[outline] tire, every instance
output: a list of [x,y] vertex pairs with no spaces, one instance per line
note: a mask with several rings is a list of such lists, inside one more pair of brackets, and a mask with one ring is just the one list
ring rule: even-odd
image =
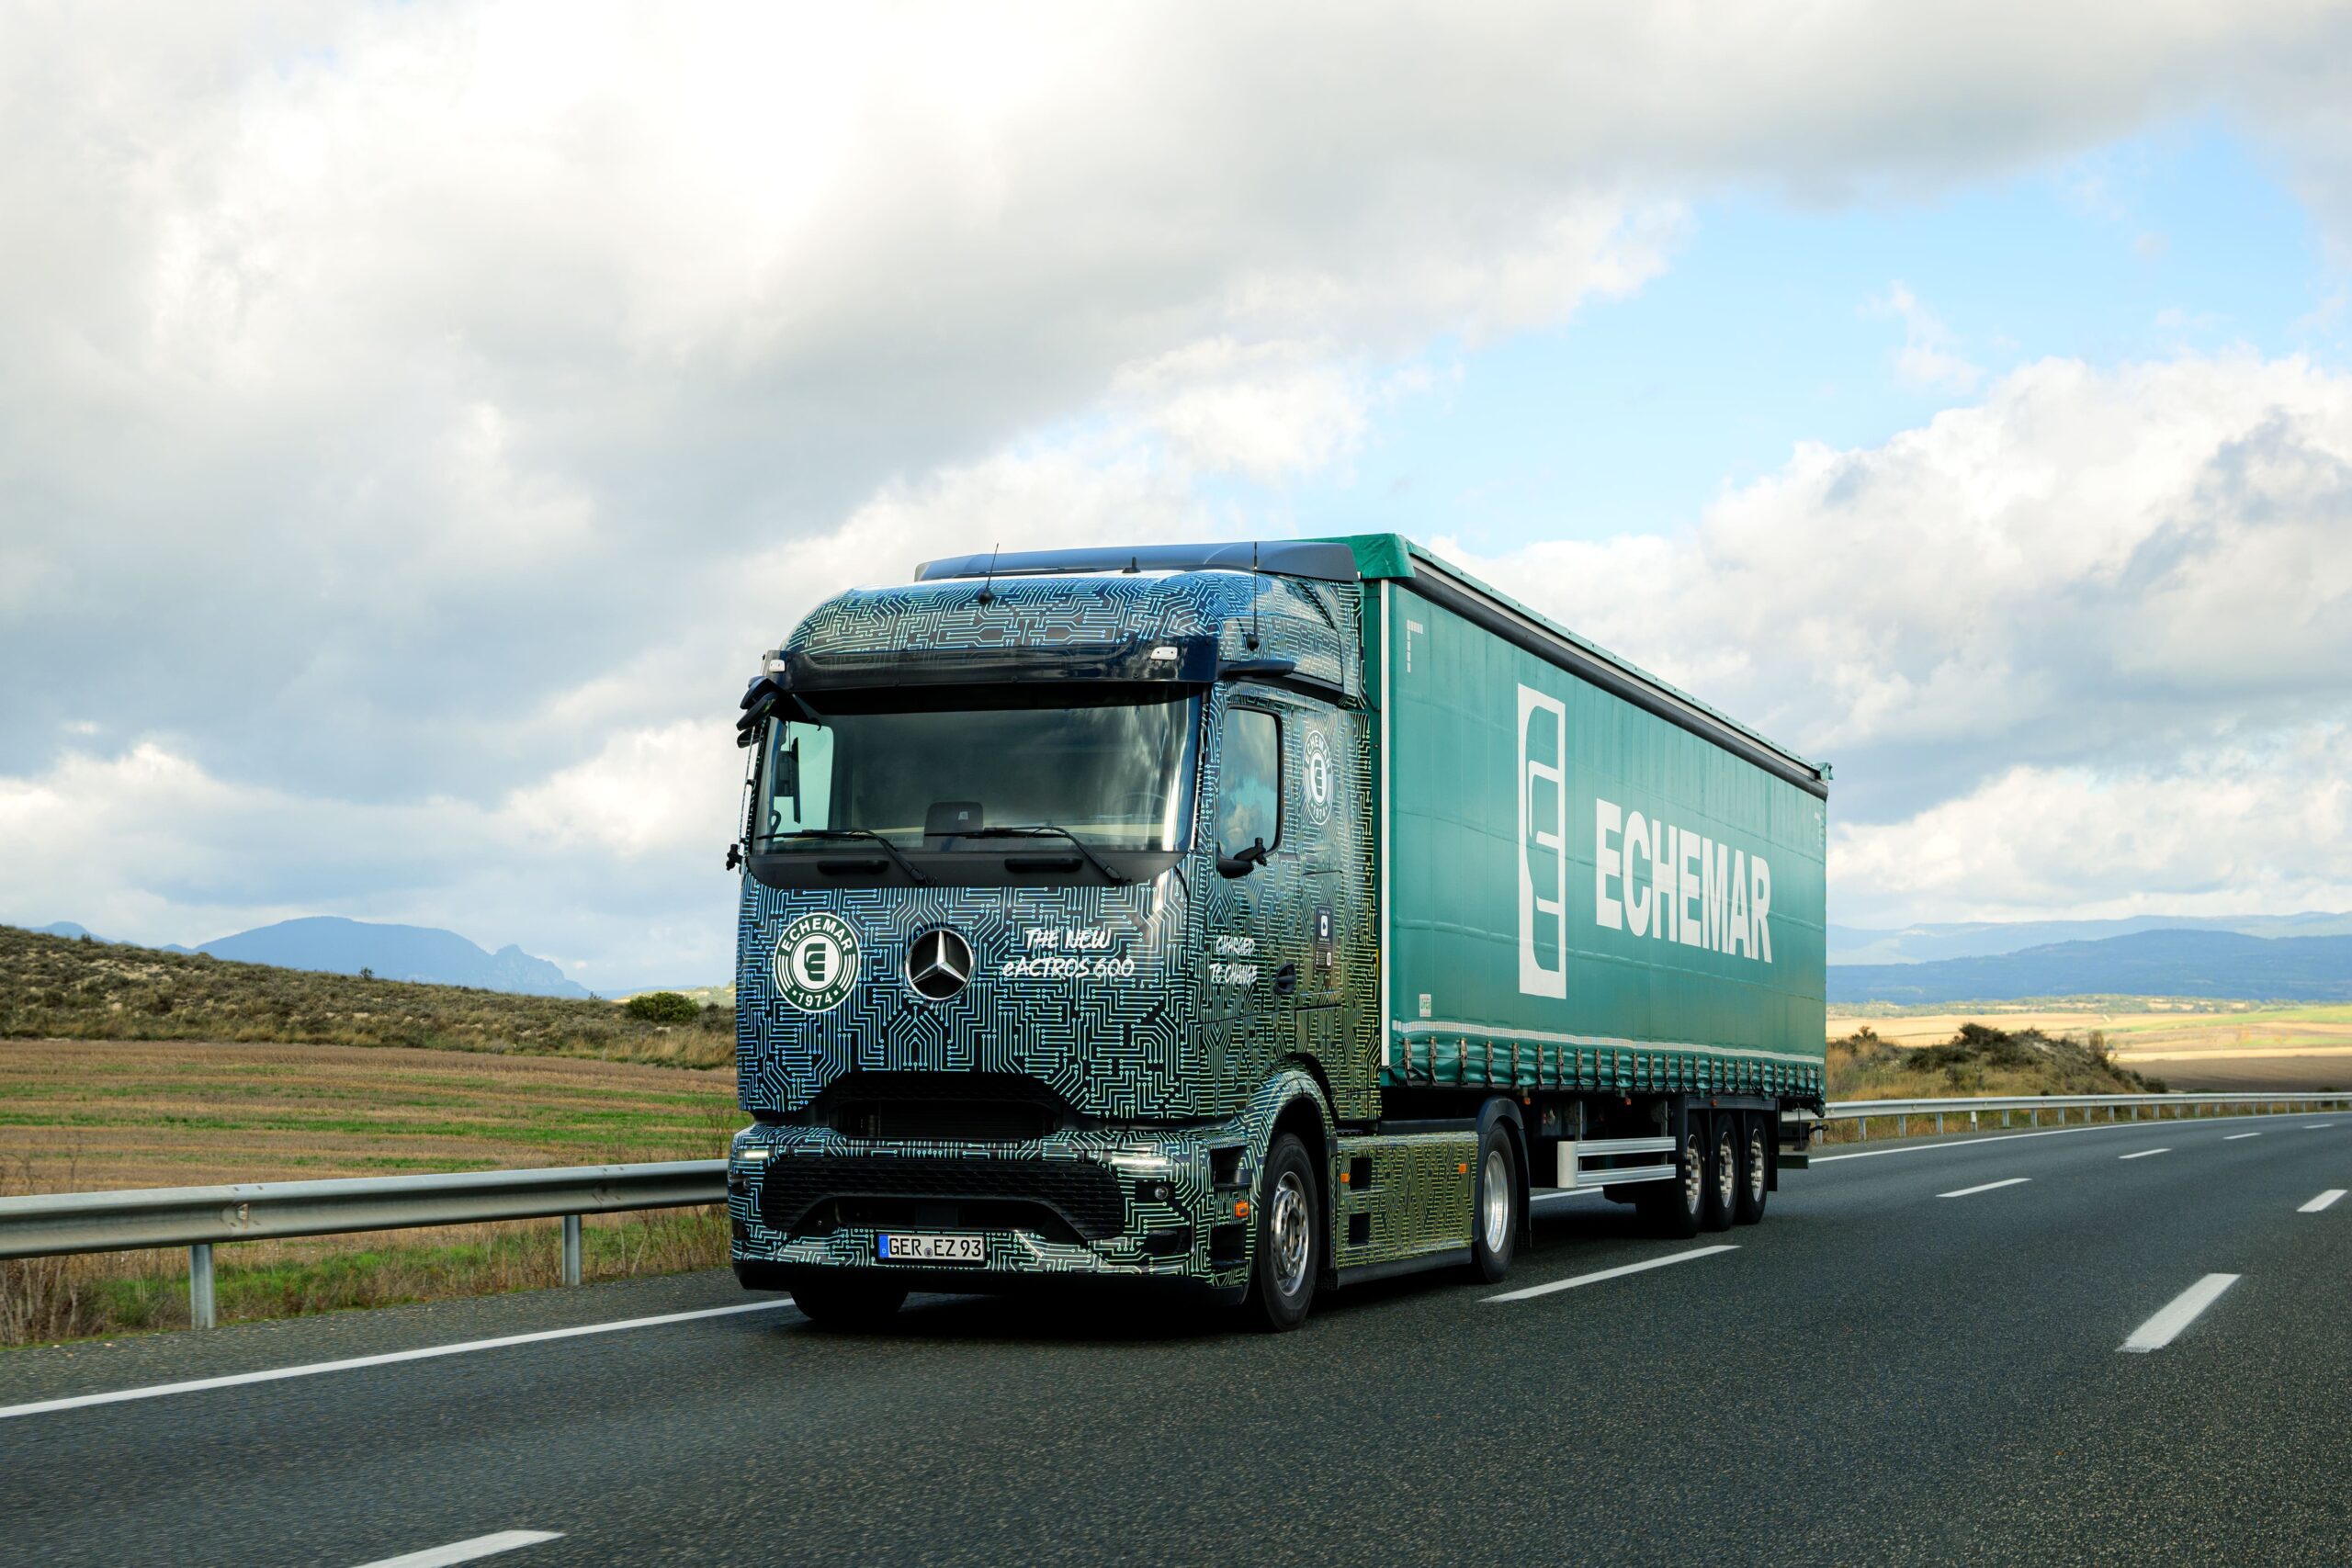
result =
[[1735,1220],[1738,1224],[1756,1224],[1764,1217],[1769,1192],[1771,1150],[1768,1143],[1768,1117],[1759,1113],[1741,1116],[1741,1155]]
[[1740,1183],[1740,1117],[1734,1113],[1717,1113],[1707,1118],[1705,1204],[1702,1230],[1718,1232],[1729,1229],[1735,1223]]
[[1480,1140],[1474,1185],[1472,1264],[1477,1274],[1489,1283],[1503,1280],[1510,1269],[1521,1225],[1517,1146],[1509,1124],[1498,1119]]
[[1698,1235],[1704,1222],[1706,1211],[1706,1117],[1692,1111],[1684,1118],[1681,1145],[1676,1156],[1679,1173],[1675,1180],[1645,1183],[1637,1188],[1637,1212],[1654,1233],[1670,1239],[1686,1239]]
[[850,1331],[876,1328],[898,1312],[909,1293],[905,1287],[890,1285],[887,1280],[832,1273],[808,1273],[792,1278],[788,1283],[794,1305],[815,1325],[827,1330]]
[[1277,1135],[1262,1167],[1252,1220],[1256,1231],[1252,1269],[1246,1304],[1247,1316],[1261,1328],[1276,1333],[1294,1330],[1304,1322],[1311,1306],[1322,1264],[1322,1224],[1319,1181],[1305,1146],[1294,1134]]

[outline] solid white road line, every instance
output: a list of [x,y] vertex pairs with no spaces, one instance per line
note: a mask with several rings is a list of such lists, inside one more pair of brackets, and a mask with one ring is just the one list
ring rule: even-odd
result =
[[0,1407],[0,1419],[24,1416],[288,1379],[695,1320],[782,1309],[794,1304],[787,1298],[625,1320],[606,1322],[361,1357],[35,1402]]
[[1713,1245],[1652,1259],[1494,1295],[1483,1299],[1491,1303],[1519,1301],[1580,1287],[1736,1249],[1733,1245]]
[[2257,1137],[2263,1135],[2259,1131],[2224,1136],[2223,1141],[2238,1141],[2242,1139]]
[[561,1532],[516,1529],[475,1538],[363,1564],[360,1568],[441,1568],[561,1538]]
[[2119,1348],[2122,1352],[2151,1352],[2165,1347],[2182,1332],[2242,1277],[2237,1274],[2207,1274],[2141,1325]]
[[2346,1195],[2346,1190],[2327,1190],[2313,1199],[2300,1206],[2297,1212],[2308,1213],[2324,1211]]
[[2168,1145],[2134,1152],[2118,1156],[2120,1160],[2131,1160],[2170,1152]]
[[2033,1179],[2024,1178],[2014,1178],[1994,1181],[1939,1194],[1939,1198],[1955,1198],[1967,1196],[2029,1182]]

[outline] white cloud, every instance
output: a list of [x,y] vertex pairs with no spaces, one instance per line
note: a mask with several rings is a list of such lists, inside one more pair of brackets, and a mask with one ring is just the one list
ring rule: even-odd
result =
[[[127,929],[270,909],[390,910],[598,962],[704,918],[700,876],[651,869],[685,853],[700,764],[682,726],[722,722],[745,658],[826,588],[890,574],[924,551],[1238,528],[1186,489],[1194,472],[1287,479],[1350,461],[1372,411],[1433,340],[1498,338],[1636,288],[1666,265],[1686,202],[1735,184],[1824,202],[1928,192],[2215,105],[2268,126],[2312,190],[2332,188],[2346,19],[2300,0],[2145,5],[1770,6],[1147,7],[645,6],[508,0],[353,7],[288,4],[15,9],[0,21],[0,210],[40,214],[40,243],[0,246],[0,788],[46,799],[88,770],[125,802],[142,754],[187,769],[184,840],[103,880],[50,857],[0,856],[0,905]],[[2122,508],[2182,468],[2160,434],[2118,436],[2087,413],[2092,468],[2013,430],[2028,470],[2005,478],[1964,448],[2004,437],[1966,411],[1870,459],[1811,452],[1709,521],[1703,565],[1772,597],[1787,589],[1754,532],[1806,508],[1867,514],[1904,548],[1841,536],[1827,574],[1869,604],[1921,603],[1920,619],[1813,620],[1796,644],[1824,686],[1761,681],[1728,633],[1675,656],[1836,742],[1951,727],[1922,705],[1998,722],[2020,693],[2054,713],[2068,683],[1992,633],[1948,627],[1953,564],[2036,581],[2052,541],[2010,539],[1999,519],[2035,493]],[[2267,496],[2325,485],[2302,413],[2271,437],[2241,422],[2242,462],[2199,472]],[[1839,490],[1932,489],[1964,481],[1982,557]],[[2227,589],[2157,578],[2151,603],[2177,622],[2220,614]],[[2169,680],[2162,637],[2115,626],[2116,669]],[[96,716],[114,761],[54,750],[63,726]],[[569,904],[669,911],[605,927]],[[2183,389],[2171,414],[2190,447],[2208,427]],[[1681,544],[1612,558],[1684,572]],[[1949,385],[1962,366],[1928,357],[1911,370]],[[1838,694],[1837,722],[1815,723],[1815,690]]]
[[1930,909],[1945,919],[2109,918],[2148,912],[2215,915],[2340,908],[2352,903],[2352,737],[2338,724],[2300,728],[2261,746],[2183,755],[2162,769],[2110,775],[2090,768],[2012,768],[1962,796],[1899,822],[1840,826],[1833,838],[1830,864],[1837,919],[1864,922]]
[[[2063,903],[2089,905],[2133,885],[2155,892],[2339,884],[2282,858],[2262,883],[2241,863],[2217,881],[2214,845],[2281,852],[2293,840],[2217,824],[2277,819],[2281,802],[2328,785],[2352,700],[2352,376],[2242,354],[2094,371],[2074,361],[2041,361],[2003,378],[1978,406],[1951,411],[1872,449],[1801,448],[1778,473],[1724,495],[1687,535],[1536,547],[1474,569],[1766,732],[1838,764],[1837,817],[1854,825],[1841,864],[1841,917],[1949,918],[1952,899],[2032,907],[2029,880],[2005,867],[1992,820],[2039,790],[2119,851],[2093,895],[2070,874],[2042,891]],[[2166,823],[2203,822],[2211,844]],[[2067,864],[2037,848],[2021,864]],[[2159,808],[2176,788],[2199,801]]]
[[1876,314],[1892,316],[1903,322],[1905,342],[1893,355],[1897,379],[1912,388],[1972,391],[1984,379],[1984,370],[1957,353],[1957,340],[1943,321],[1919,302],[1912,290],[1899,280],[1890,283],[1884,294],[1871,300],[1867,308]]

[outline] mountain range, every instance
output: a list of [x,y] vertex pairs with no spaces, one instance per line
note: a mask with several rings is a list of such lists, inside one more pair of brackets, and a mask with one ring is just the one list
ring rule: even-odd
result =
[[[370,971],[376,978],[469,987],[530,995],[584,998],[592,993],[566,977],[559,966],[511,944],[491,953],[457,933],[441,929],[357,921],[345,918],[321,916],[291,919],[216,939],[191,949],[172,943],[163,951],[204,953],[223,960],[344,975]],[[34,929],[45,934],[79,938],[93,934],[72,921]]]
[[2158,928],[2090,941],[2060,942],[2014,951],[1897,964],[1829,965],[1826,992],[1832,1004],[1871,1001],[1912,1004],[2098,995],[2137,995],[2320,1002],[2352,1002],[2352,934],[2264,938],[2229,930]]
[[2263,938],[2352,935],[2352,913],[2310,912],[2281,916],[2143,916],[2116,919],[1917,924],[1893,930],[1828,925],[1828,963],[1832,965],[1902,964],[2003,953],[2064,942],[2083,942],[2153,931],[2179,930],[2225,931]]

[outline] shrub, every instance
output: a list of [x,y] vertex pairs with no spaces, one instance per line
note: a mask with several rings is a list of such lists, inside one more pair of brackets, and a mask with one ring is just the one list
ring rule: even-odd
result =
[[674,1024],[696,1021],[702,1010],[694,1000],[676,992],[657,991],[631,997],[624,1006],[629,1016],[644,1021],[661,1024]]

